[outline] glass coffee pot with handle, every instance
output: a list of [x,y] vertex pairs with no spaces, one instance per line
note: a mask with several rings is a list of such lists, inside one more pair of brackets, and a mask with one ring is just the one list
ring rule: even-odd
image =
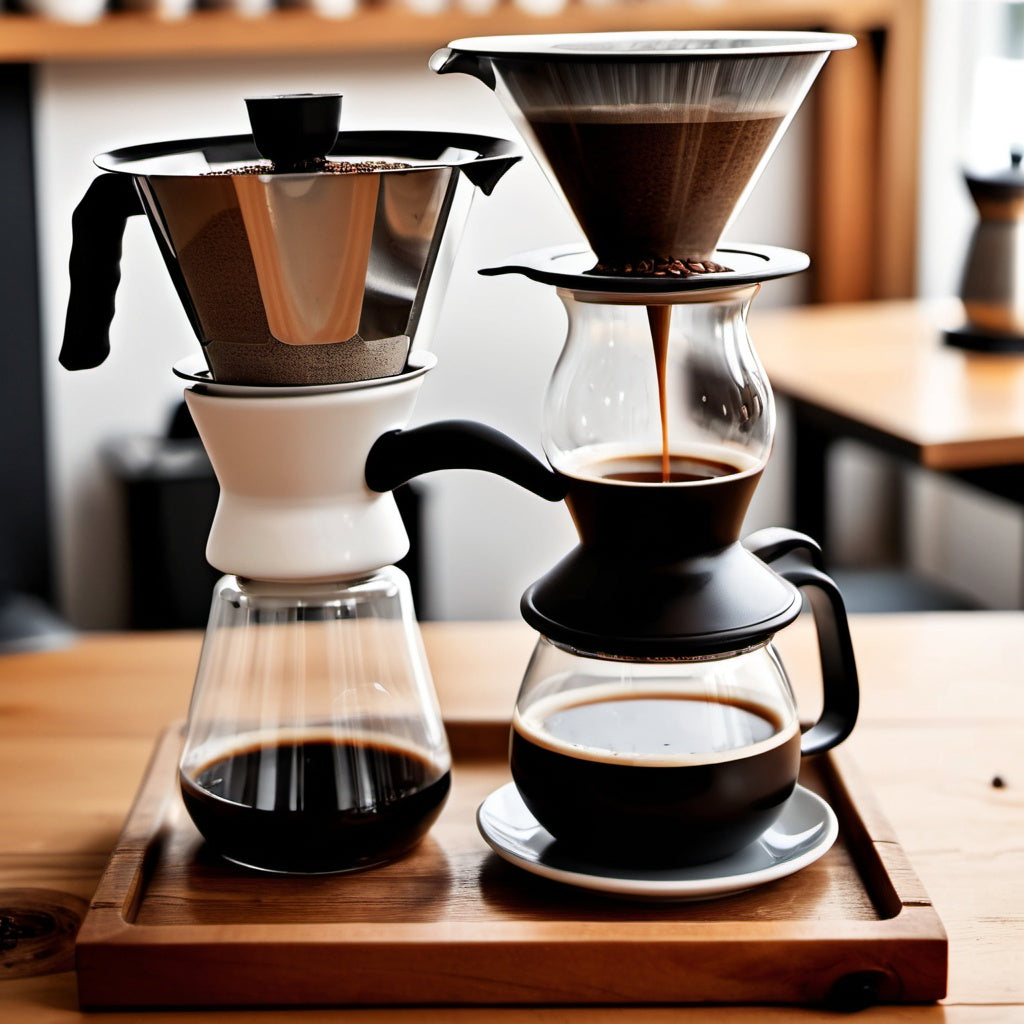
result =
[[[521,614],[540,634],[515,705],[510,751],[512,776],[529,811],[561,844],[587,859],[646,867],[709,862],[732,854],[761,835],[778,816],[797,785],[801,759],[841,743],[856,724],[859,697],[855,660],[842,597],[833,580],[821,570],[819,546],[801,534],[776,527],[742,538],[743,520],[771,450],[775,421],[774,399],[746,329],[746,314],[758,283],[733,270],[729,287],[700,275],[690,285],[601,292],[589,271],[572,275],[573,259],[547,252],[494,272],[518,272],[556,286],[569,314],[568,337],[546,393],[543,439],[546,465],[501,435],[477,424],[441,423],[383,434],[369,451],[367,482],[383,491],[420,472],[455,466],[496,472],[550,500],[565,499],[580,542],[522,595]],[[806,597],[815,618],[822,670],[823,706],[818,722],[803,731],[790,684],[771,639],[799,616]],[[803,254],[748,247],[729,253],[739,268],[753,260],[759,276],[789,273],[806,264]]]
[[[641,866],[712,862],[745,846],[771,825],[795,788],[801,755],[822,751],[845,739],[857,716],[858,681],[842,599],[833,581],[819,569],[815,542],[784,530],[740,538],[744,517],[771,450],[775,424],[772,393],[746,332],[746,311],[761,282],[804,269],[804,254],[721,241],[830,53],[856,44],[851,36],[821,33],[668,31],[490,37],[456,40],[431,57],[435,72],[468,74],[492,89],[580,226],[580,242],[526,256],[485,273],[518,273],[557,289],[569,315],[568,335],[545,398],[543,450],[577,528],[580,543],[523,594],[521,612],[541,636],[516,703],[510,764],[519,794],[538,822],[583,861],[628,861]],[[790,687],[770,639],[797,616],[806,594],[816,619],[823,672],[825,708],[819,721],[802,735]]]

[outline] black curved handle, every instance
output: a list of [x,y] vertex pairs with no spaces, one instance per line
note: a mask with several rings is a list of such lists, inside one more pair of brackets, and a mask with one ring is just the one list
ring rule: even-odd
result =
[[447,469],[470,469],[490,472],[503,477],[550,501],[559,501],[565,496],[566,487],[562,479],[526,449],[498,430],[473,421],[449,420],[409,429],[389,432],[377,439],[370,451],[366,462],[365,479],[370,489],[383,493],[426,473]]
[[809,536],[786,528],[772,527],[755,532],[742,540],[744,547],[767,564],[785,560],[786,564],[776,569],[779,575],[806,593],[814,619],[819,647],[824,693],[823,709],[819,720],[802,735],[801,755],[820,753],[837,745],[849,735],[855,725],[859,710],[859,681],[844,601],[836,583],[822,571],[823,560],[820,545]]
[[821,753],[836,746],[849,736],[857,720],[859,709],[859,684],[855,658],[844,604],[840,591],[832,579],[813,565],[783,568],[778,573],[807,595],[815,623],[819,649],[824,697],[822,712],[817,722],[804,732],[801,743],[801,755]]
[[73,370],[92,368],[102,363],[109,353],[109,329],[114,313],[114,299],[120,279],[120,263],[124,230],[128,217],[145,213],[132,176],[106,172],[95,179],[78,205],[72,217],[73,238],[69,264],[71,286],[66,316],[64,336],[59,361],[66,369]]

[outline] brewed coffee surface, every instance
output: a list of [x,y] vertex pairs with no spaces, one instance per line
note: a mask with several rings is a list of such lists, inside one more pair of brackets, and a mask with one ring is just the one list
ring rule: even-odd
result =
[[419,753],[382,738],[355,736],[348,739],[294,739],[239,748],[180,778],[183,799],[198,828],[217,852],[238,863],[270,870],[305,873],[344,871],[392,859],[410,848],[430,828],[447,796],[451,776]]
[[770,826],[793,791],[799,768],[800,736],[795,717],[744,697],[722,698],[711,692],[679,693],[608,685],[564,692],[536,702],[514,716],[510,753],[511,774],[526,806],[546,830],[570,848],[611,863],[677,865],[706,862],[730,855],[754,840]]
[[[622,691],[603,700],[599,698],[558,706],[544,716],[534,737],[561,749],[570,748],[577,756],[625,763],[644,762],[691,763],[708,755],[744,749],[771,739],[782,727],[781,716],[763,705],[743,700],[718,700],[695,696],[667,696],[657,693]],[[523,717],[532,722],[536,718],[528,713]]]

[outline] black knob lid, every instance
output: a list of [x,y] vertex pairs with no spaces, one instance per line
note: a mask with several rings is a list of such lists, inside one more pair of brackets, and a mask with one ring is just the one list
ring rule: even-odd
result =
[[297,94],[245,99],[256,148],[262,156],[272,162],[274,171],[282,174],[316,170],[335,144],[338,134],[342,100],[341,94]]

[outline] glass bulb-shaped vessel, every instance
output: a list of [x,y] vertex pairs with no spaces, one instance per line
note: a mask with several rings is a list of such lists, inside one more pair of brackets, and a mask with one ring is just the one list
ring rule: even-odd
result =
[[212,849],[234,863],[272,871],[314,873],[353,870],[392,860],[413,847],[439,814],[450,787],[450,754],[412,606],[408,580],[398,568],[387,567],[364,577],[336,583],[291,584],[255,582],[226,575],[216,586],[190,710],[186,740],[180,764],[180,785],[187,810]]
[[774,403],[768,381],[753,349],[744,319],[756,285],[662,296],[610,295],[559,290],[570,316],[567,339],[549,385],[545,403],[544,448],[551,465],[568,480],[567,502],[585,545],[618,549],[634,558],[665,561],[722,548],[737,541],[748,506],[770,453],[775,427]]
[[511,743],[511,775],[529,810],[558,841],[591,859],[648,865],[701,863],[727,856],[755,840],[774,822],[795,787],[801,755],[800,728],[789,680],[770,642],[737,652],[700,658],[648,661],[604,658],[580,653],[541,637],[525,676],[514,712]]
[[563,473],[652,483],[679,483],[727,473],[760,471],[770,452],[776,420],[769,383],[752,347],[745,317],[756,286],[644,296],[558,291],[570,316],[567,340],[551,380],[545,403],[545,451],[552,465]]

